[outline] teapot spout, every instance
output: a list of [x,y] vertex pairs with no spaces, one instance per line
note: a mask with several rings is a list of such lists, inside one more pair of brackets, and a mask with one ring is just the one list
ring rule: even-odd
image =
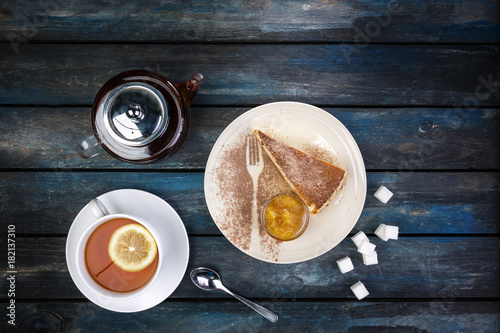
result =
[[198,89],[199,85],[203,79],[203,75],[199,73],[195,73],[186,81],[182,83],[179,83],[175,85],[186,107],[189,108],[193,101]]

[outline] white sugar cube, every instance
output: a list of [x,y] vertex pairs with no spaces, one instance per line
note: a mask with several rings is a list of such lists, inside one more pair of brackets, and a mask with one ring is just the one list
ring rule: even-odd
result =
[[368,237],[366,235],[363,231],[359,231],[358,233],[351,237],[352,240],[358,249],[360,245],[361,245],[363,241],[369,241]]
[[357,251],[363,254],[370,255],[375,251],[376,245],[371,243],[368,241],[363,241],[361,245],[359,246]]
[[379,238],[387,242],[390,239],[398,240],[399,228],[399,227],[390,225],[380,224],[376,230],[375,233]]
[[352,262],[350,258],[346,256],[346,257],[343,258],[336,261],[338,266],[340,270],[343,274],[350,271],[354,269],[353,263]]
[[357,299],[360,300],[369,295],[369,292],[361,281],[359,281],[350,287]]
[[380,224],[376,230],[375,233],[378,237],[384,241],[388,241],[389,238],[387,238],[386,233],[387,233],[386,226],[385,224]]
[[386,203],[390,200],[393,195],[393,193],[388,189],[384,186],[380,186],[378,190],[375,192],[374,196],[380,201],[385,204]]
[[378,256],[376,251],[375,251],[370,255],[366,255],[364,254],[362,255],[363,259],[363,263],[366,265],[373,265],[378,264]]
[[397,240],[398,238],[399,231],[399,227],[395,226],[387,225],[385,227],[385,237],[387,237],[389,239]]

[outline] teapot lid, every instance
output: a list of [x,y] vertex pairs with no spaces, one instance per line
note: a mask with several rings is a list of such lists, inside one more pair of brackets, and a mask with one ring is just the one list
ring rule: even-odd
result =
[[139,82],[130,82],[117,87],[113,90],[101,101],[102,109],[102,114],[98,116],[102,121],[111,138],[118,143],[130,146],[139,146],[148,144],[159,137],[168,124],[168,107],[162,94],[155,88],[147,83]]
[[[179,148],[187,135],[189,118],[186,105],[178,90],[184,85],[174,85],[165,77],[157,73],[145,70],[133,70],[118,74],[106,82],[99,91],[92,106],[92,124],[95,136],[102,147],[113,156],[121,160],[133,163],[149,163],[175,151]],[[196,93],[197,83],[193,89],[181,89],[192,93]]]

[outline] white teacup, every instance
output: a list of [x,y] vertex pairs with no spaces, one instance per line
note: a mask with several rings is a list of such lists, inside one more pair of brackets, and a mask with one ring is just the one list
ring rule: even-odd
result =
[[[158,276],[161,269],[163,258],[163,247],[158,233],[152,224],[138,217],[127,214],[111,214],[102,216],[92,223],[83,233],[80,237],[76,249],[76,257],[75,259],[77,271],[79,275],[87,287],[100,297],[111,300],[123,300],[133,298],[143,293],[152,286]],[[153,275],[146,284],[139,288],[128,292],[117,292],[106,289],[94,280],[88,271],[85,261],[85,251],[88,239],[98,227],[107,222],[119,218],[123,218],[131,220],[144,226],[151,234],[155,240],[157,247],[158,264]],[[108,212],[104,209],[100,208],[98,202],[94,199],[89,204],[94,214],[102,215]],[[108,255],[108,253],[103,253],[103,256]],[[104,212],[100,213],[102,209]]]

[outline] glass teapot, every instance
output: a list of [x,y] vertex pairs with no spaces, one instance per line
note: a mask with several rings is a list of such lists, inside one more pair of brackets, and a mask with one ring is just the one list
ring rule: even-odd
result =
[[133,70],[118,74],[105,83],[96,95],[92,108],[92,125],[94,134],[77,145],[77,150],[82,157],[89,158],[98,155],[103,149],[116,158],[129,163],[150,163],[176,151],[182,144],[186,138],[189,126],[189,115],[187,111],[195,96],[199,85],[203,78],[201,74],[195,73],[187,81],[173,85],[165,76],[146,70]]

